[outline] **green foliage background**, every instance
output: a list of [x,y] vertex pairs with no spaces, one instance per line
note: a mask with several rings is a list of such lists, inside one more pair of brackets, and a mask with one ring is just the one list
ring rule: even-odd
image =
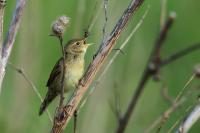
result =
[[[92,58],[102,39],[102,29],[104,22],[104,13],[101,7],[102,0],[98,2],[97,9],[93,10],[96,1],[92,0],[61,0],[57,1],[53,0],[28,0],[19,32],[10,59],[13,64],[24,69],[24,70],[35,84],[44,97],[47,90],[45,86],[50,72],[54,64],[61,55],[58,39],[48,36],[51,23],[59,16],[65,14],[71,18],[71,23],[66,32],[64,39],[65,43],[68,39],[79,37],[83,35],[83,30],[88,25],[91,15],[101,10],[99,17],[93,28],[88,42],[93,42],[97,44],[94,47],[90,48],[86,56],[86,64],[88,65]],[[139,20],[146,9],[150,4],[150,10],[141,27],[131,39],[124,50],[128,54],[119,56],[103,79],[78,116],[78,133],[113,133],[117,126],[117,122],[111,108],[114,104],[115,97],[114,92],[118,92],[120,99],[122,114],[124,112],[138,83],[153,45],[160,29],[160,0],[146,0],[144,4],[141,8],[135,15],[125,30],[117,43],[116,49],[120,46]],[[38,113],[40,102],[35,93],[22,76],[8,66],[3,85],[3,90],[0,96],[0,133],[27,133],[49,132],[51,128],[51,124],[46,114],[39,117]],[[177,14],[177,18],[173,26],[170,31],[162,51],[162,57],[166,57],[171,54],[177,51],[200,41],[200,31],[199,27],[200,21],[200,1],[196,0],[187,0],[175,1],[169,0],[167,4],[169,11],[175,11]],[[127,128],[125,133],[141,133],[159,116],[171,105],[161,96],[162,83],[150,80],[147,85]],[[161,70],[162,77],[169,90],[169,94],[174,98],[192,75],[194,65],[199,63],[199,58],[200,50],[168,65]],[[193,105],[197,100],[196,96],[200,93],[199,85],[199,80],[195,79],[187,89],[191,92],[190,96],[186,96],[187,102],[174,112],[166,122],[162,128],[161,132],[166,133],[178,119],[182,118],[188,113],[186,110],[189,105]],[[107,36],[131,0],[109,0],[108,11],[108,17]],[[16,1],[7,1],[5,16],[5,25],[4,30],[6,34]],[[190,133],[198,133],[200,129],[200,121],[191,129]],[[58,103],[58,98],[49,108],[53,117],[55,108]],[[73,126],[73,121],[71,120],[65,132],[72,132]]]

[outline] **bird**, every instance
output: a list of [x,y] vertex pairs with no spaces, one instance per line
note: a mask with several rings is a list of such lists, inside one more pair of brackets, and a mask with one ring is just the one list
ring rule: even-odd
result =
[[62,56],[59,60],[58,60],[50,74],[49,78],[46,85],[48,88],[47,93],[40,107],[39,114],[39,116],[43,114],[43,113],[47,107],[56,97],[57,96],[62,93],[62,84],[61,82],[63,74],[63,62],[65,66],[64,81],[64,93],[66,93],[70,91],[71,90],[75,89],[78,84],[79,81],[83,74],[84,70],[85,60],[84,58],[87,50],[89,46],[93,44],[94,43],[86,43],[86,38],[82,38],[80,39],[73,39],[69,41],[68,42],[64,47],[65,60]]

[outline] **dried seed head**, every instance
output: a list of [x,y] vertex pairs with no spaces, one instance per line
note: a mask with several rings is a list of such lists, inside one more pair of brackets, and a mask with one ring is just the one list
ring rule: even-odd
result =
[[66,27],[69,23],[70,19],[69,17],[62,15],[64,16],[59,17],[58,20],[62,25]]
[[57,22],[56,20],[52,25],[52,29],[53,35],[60,37],[64,34],[65,28],[66,27],[64,27],[58,23]]
[[5,7],[6,6],[6,2],[8,1],[5,0],[0,0],[0,7]]
[[51,27],[53,35],[59,37],[63,36],[65,30],[69,23],[70,18],[65,16],[62,16],[60,17],[56,20],[54,21]]

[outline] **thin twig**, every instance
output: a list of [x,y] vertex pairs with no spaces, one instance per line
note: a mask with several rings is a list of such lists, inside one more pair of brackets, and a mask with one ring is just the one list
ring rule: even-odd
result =
[[190,84],[194,79],[195,78],[195,74],[193,74],[189,79],[184,86],[179,92],[175,99],[175,102],[179,101],[183,94],[185,90]]
[[[120,51],[116,51],[112,58],[109,61],[107,65],[106,63],[106,67],[103,70],[103,71],[95,82],[93,86],[90,90],[88,94],[81,104],[79,108],[79,110],[82,108],[88,99],[97,87],[99,84],[101,80],[107,72],[117,57],[121,52]],[[121,50],[124,49],[124,48],[128,43],[131,38],[136,32],[142,24],[149,10],[149,6],[140,20],[129,35],[122,44],[119,49]]]
[[[27,75],[23,69],[21,68],[19,68],[13,65],[12,63],[8,62],[8,64],[11,68],[17,72],[22,75],[22,76],[27,82],[31,87],[37,96],[40,100],[42,103],[43,101],[43,99],[37,88],[31,80]],[[51,121],[52,124],[53,122],[53,120],[50,113],[48,109],[47,108],[46,112],[50,121]]]
[[181,90],[177,95],[174,101],[173,102],[172,106],[166,110],[163,114],[164,115],[159,117],[155,120],[154,120],[153,124],[150,125],[149,128],[148,127],[146,131],[145,129],[145,133],[149,133],[152,129],[154,129],[159,123],[160,125],[157,130],[157,133],[160,132],[160,131],[162,127],[168,119],[171,113],[173,112],[181,105],[186,101],[186,98],[181,96],[183,96],[184,89],[185,90],[187,88],[194,79],[194,73],[189,79]]
[[102,31],[103,35],[103,39],[101,40],[105,41],[106,34],[106,30],[108,19],[107,13],[108,11],[107,12],[108,8],[108,0],[104,0],[104,12],[105,20]]
[[177,60],[178,59],[179,59],[184,56],[190,53],[196,51],[194,50],[199,50],[200,48],[200,43],[196,43],[198,44],[195,44],[184,49],[178,52],[177,52],[174,54],[168,57],[167,58],[162,60],[160,64],[161,67],[171,63],[172,62]]
[[160,119],[160,122],[158,124],[160,123],[159,127],[157,129],[156,133],[158,133],[162,130],[161,129],[165,123],[169,118],[172,112],[173,113],[179,106],[180,108],[180,104],[181,106],[182,104],[185,100],[186,99],[182,99],[182,101],[175,102],[166,112],[165,111],[163,115]]
[[120,100],[120,96],[119,91],[118,93],[115,86],[114,96],[115,100],[114,99],[115,103],[113,109],[113,113],[114,113],[118,121],[119,122],[121,118],[121,107]]
[[169,94],[167,86],[163,83],[161,91],[162,95],[166,101],[170,103],[170,105],[172,105],[174,101],[173,99]]
[[63,67],[61,68],[63,68],[62,72],[64,73],[62,73],[61,86],[60,100],[59,107],[59,114],[61,111],[63,106],[64,98],[64,79],[66,68],[64,61],[65,63],[65,57],[66,59],[65,54],[63,43],[63,39],[62,36],[59,37],[60,45],[63,57],[63,65],[62,63]]
[[115,43],[121,34],[123,30],[128,23],[131,18],[138,8],[140,7],[144,0],[132,0],[128,7],[124,12],[120,19],[118,21],[112,32],[111,32],[109,36],[103,44],[101,45],[102,47],[97,51],[96,56],[93,61],[89,66],[85,74],[81,79],[78,86],[68,103],[65,107],[62,113],[57,117],[55,117],[53,126],[51,132],[56,133],[60,133],[64,127],[69,121],[74,112],[82,98],[85,93],[88,89],[89,86],[93,80],[95,76],[101,67],[103,63],[110,53],[115,45]]
[[5,0],[1,0],[0,3],[0,54],[1,52],[3,40],[3,31],[4,17],[4,12],[6,4],[7,1]]
[[22,15],[26,1],[27,0],[17,0],[16,4],[16,8],[14,12],[13,11],[13,15],[10,25],[9,30],[7,34],[7,36],[4,42],[0,53],[1,53],[0,58],[1,58],[0,61],[0,94],[1,92],[2,84],[5,73],[5,70],[7,65],[8,59],[11,53],[12,48],[15,41],[16,37],[19,27],[21,21]]
[[77,133],[77,120],[78,114],[77,110],[75,110],[74,115],[74,133]]
[[176,132],[177,133],[187,133],[190,129],[197,121],[198,120],[200,119],[200,104],[198,104],[192,111],[185,119],[181,124]]
[[140,80],[138,85],[134,93],[126,111],[123,117],[122,117],[120,122],[117,128],[116,133],[122,133],[124,132],[129,120],[130,119],[132,114],[134,111],[136,104],[137,103],[139,98],[142,93],[147,82],[151,76],[155,75],[158,71],[159,70],[158,65],[160,61],[160,50],[163,43],[166,38],[167,32],[168,30],[171,26],[173,22],[174,18],[173,16],[169,16],[169,17],[160,33],[158,38],[151,53],[151,54],[146,67],[143,73],[141,80]]
[[167,133],[171,133],[173,129],[177,126],[181,119],[178,119],[173,125],[167,132]]
[[[96,14],[92,14],[91,18],[89,22],[90,22],[87,29],[88,29],[88,31],[89,33],[92,29],[97,20],[97,19],[100,15],[101,11],[103,7],[103,1],[100,5],[100,7],[97,12]],[[96,10],[98,2],[97,4],[98,0],[97,0],[95,4],[94,9],[92,11],[94,12]]]
[[[180,121],[184,118],[182,114],[181,118],[177,119],[176,121],[172,126],[167,132],[168,133],[172,132],[173,129],[178,125]],[[188,114],[189,110],[190,112],[192,108],[196,105],[196,100],[195,103],[192,104],[188,107],[187,108],[185,111],[185,114]]]
[[166,21],[167,7],[167,0],[161,0],[161,7],[160,5],[161,9],[160,21],[160,25],[161,29],[162,29]]
[[173,103],[172,106],[171,106],[163,113],[164,114],[160,116],[155,120],[154,121],[144,132],[147,133],[151,132],[151,130],[152,130],[160,124],[159,128],[157,129],[157,133],[161,128],[163,124],[164,124],[171,114],[172,113],[186,101],[185,97],[184,99],[183,97],[180,101],[176,102]]
[[[167,133],[171,133],[173,129],[177,126],[184,117],[182,115],[181,118],[177,119],[174,124],[173,124],[171,128],[170,127],[168,131],[167,132]],[[185,113],[188,113],[188,110],[192,108],[192,106],[195,107],[193,106],[195,105],[191,105],[186,109]]]

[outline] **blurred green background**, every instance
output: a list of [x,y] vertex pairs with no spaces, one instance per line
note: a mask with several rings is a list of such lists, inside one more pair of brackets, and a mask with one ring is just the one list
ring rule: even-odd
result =
[[[47,89],[45,86],[49,75],[57,59],[61,57],[59,43],[57,39],[49,36],[51,23],[59,16],[65,14],[71,18],[71,23],[64,36],[64,42],[72,38],[80,37],[83,35],[83,31],[89,23],[91,16],[100,10],[100,14],[92,30],[88,42],[93,42],[98,44],[88,50],[86,57],[86,65],[88,65],[102,40],[102,29],[104,22],[104,13],[101,7],[102,0],[99,0],[95,10],[93,10],[96,1],[92,0],[61,0],[57,1],[53,0],[44,1],[38,0],[28,0],[24,11],[23,18],[11,56],[10,60],[14,65],[23,69],[34,83],[43,97],[45,96]],[[120,98],[121,112],[124,113],[142,73],[153,45],[158,35],[160,28],[160,0],[146,0],[144,4],[135,15],[132,20],[123,32],[117,43],[116,48],[120,46],[135,26],[149,5],[150,5],[150,10],[142,25],[129,42],[125,48],[126,55],[120,55],[104,77],[99,85],[80,112],[78,119],[78,133],[110,133],[114,132],[117,126],[117,120],[110,106],[115,106],[115,92],[118,92],[118,96]],[[8,66],[3,85],[3,90],[0,96],[0,133],[27,133],[49,132],[52,126],[46,114],[39,117],[38,113],[40,101],[32,89],[21,75]],[[173,26],[170,31],[162,51],[162,56],[165,57],[175,52],[200,41],[200,31],[199,27],[200,21],[200,0],[187,0],[175,1],[169,0],[167,3],[168,11],[174,11],[178,14]],[[147,129],[157,117],[161,116],[166,109],[171,106],[161,95],[162,83],[150,80],[146,86],[145,90],[130,121],[125,133],[140,133]],[[170,96],[175,97],[192,75],[193,67],[200,62],[199,54],[199,50],[176,61],[165,67],[161,70],[161,74],[163,81],[167,86]],[[161,132],[166,133],[174,124],[178,119],[182,119],[187,113],[186,109],[196,101],[196,97],[200,92],[198,79],[194,79],[188,88],[190,96],[185,96],[187,100],[184,104],[171,115],[162,128]],[[131,0],[109,0],[108,7],[108,15],[107,36]],[[9,24],[16,1],[7,1],[5,16],[5,25],[4,29],[5,35]],[[189,133],[199,133],[200,129],[200,121],[194,125]],[[58,97],[48,108],[53,116],[58,101]],[[73,132],[73,121],[72,119],[65,132]],[[112,57],[114,52],[108,57]],[[151,131],[155,132],[157,128]]]

